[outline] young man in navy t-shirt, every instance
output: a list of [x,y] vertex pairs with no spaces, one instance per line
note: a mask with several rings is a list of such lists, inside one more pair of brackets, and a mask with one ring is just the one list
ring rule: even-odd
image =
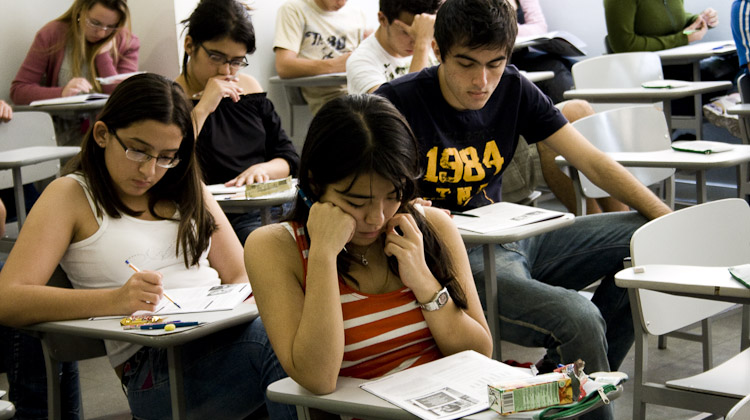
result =
[[[520,134],[530,143],[541,142],[563,156],[594,182],[615,197],[639,211],[578,217],[572,226],[520,241],[496,246],[495,250],[502,339],[523,345],[548,348],[544,361],[552,365],[584,359],[587,372],[617,370],[633,343],[633,328],[627,292],[614,284],[614,274],[622,268],[623,258],[629,255],[629,242],[633,231],[647,221],[672,211],[621,166],[593,146],[569,124],[546,96],[507,62],[515,40],[517,26],[513,9],[503,0],[447,0],[438,11],[435,26],[435,54],[442,64],[397,79],[380,87],[377,93],[386,97],[404,114],[418,138],[424,174],[420,186],[422,195],[436,206],[456,210],[466,210],[501,201],[502,174],[513,155]],[[480,290],[484,283],[481,247],[468,250],[474,276]],[[591,301],[576,292],[601,278],[602,282]],[[610,411],[596,413],[596,418],[610,418]]]

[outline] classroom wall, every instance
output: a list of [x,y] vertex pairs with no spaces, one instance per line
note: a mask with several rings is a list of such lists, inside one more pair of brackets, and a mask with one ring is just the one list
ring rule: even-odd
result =
[[[176,24],[188,16],[199,0],[129,0],[133,23],[133,31],[141,39],[140,69],[173,77],[178,74],[182,56],[181,25]],[[0,99],[9,100],[9,86],[23,60],[37,30],[47,22],[62,14],[72,2],[68,0],[0,0],[0,91]],[[604,53],[603,37],[606,33],[602,0],[540,0],[547,19],[550,30],[564,29],[574,33],[588,45],[587,52],[590,57]],[[276,13],[283,0],[247,0],[248,4],[253,8],[253,20],[256,28],[257,52],[249,58],[250,65],[243,71],[256,77],[269,92],[269,97],[274,103],[287,131],[289,127],[289,111],[281,88],[268,84],[268,78],[275,74],[272,44]],[[727,0],[685,0],[686,9],[697,12],[711,6],[719,12],[720,26],[708,32],[707,40],[732,39],[729,23],[731,1]],[[298,106],[295,110],[296,119],[295,144],[301,146],[310,115],[306,108]],[[377,0],[349,0],[350,5],[362,8],[367,14],[371,27],[375,28],[378,5]]]

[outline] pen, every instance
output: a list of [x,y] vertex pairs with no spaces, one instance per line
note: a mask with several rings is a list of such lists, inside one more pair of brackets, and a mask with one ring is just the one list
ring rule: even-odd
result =
[[309,208],[311,208],[313,204],[313,203],[306,195],[299,186],[297,186],[298,194],[303,201],[307,206]]
[[[129,260],[125,260],[125,262],[131,269],[137,273],[141,271],[136,267],[136,266],[129,262]],[[181,306],[179,305],[174,301],[165,293],[163,293],[163,296],[176,306],[181,309]]]
[[195,321],[191,321],[189,322],[168,322],[156,324],[149,324],[132,326],[132,328],[124,328],[127,329],[154,330],[159,329],[165,329],[165,327],[172,324],[175,328],[193,326],[199,325],[199,322]]
[[480,217],[480,216],[457,211],[450,211],[450,214],[453,215],[467,217],[471,217],[475,218]]

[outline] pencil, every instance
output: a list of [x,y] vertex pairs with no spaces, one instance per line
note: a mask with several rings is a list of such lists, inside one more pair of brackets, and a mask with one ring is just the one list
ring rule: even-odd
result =
[[[129,262],[129,260],[125,260],[125,262],[132,270],[136,272],[140,272],[140,271],[136,266]],[[174,301],[165,293],[163,293],[163,296],[176,306],[181,309],[181,306]]]
[[480,217],[480,216],[457,211],[451,211],[450,214],[453,215],[461,216],[466,217],[475,217],[473,218]]

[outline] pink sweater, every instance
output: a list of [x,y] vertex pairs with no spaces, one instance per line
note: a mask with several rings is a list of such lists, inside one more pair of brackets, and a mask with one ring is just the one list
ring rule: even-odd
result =
[[[58,78],[65,52],[64,48],[56,49],[66,36],[69,24],[64,22],[54,21],[48,23],[38,31],[24,61],[11,85],[10,92],[11,100],[18,105],[25,105],[35,100],[47,99],[61,97],[63,88],[58,86]],[[140,44],[138,38],[125,29],[121,29],[116,36],[116,41],[118,49],[118,61],[114,62],[112,55],[108,53],[99,54],[95,59],[95,66],[97,70],[97,77],[105,77],[125,73],[137,71],[138,67],[138,53]],[[109,93],[114,89],[115,85],[102,86],[105,93]]]
[[540,35],[548,32],[547,25],[540,5],[538,0],[517,0],[523,12],[525,23],[519,25],[518,36],[523,36]]

